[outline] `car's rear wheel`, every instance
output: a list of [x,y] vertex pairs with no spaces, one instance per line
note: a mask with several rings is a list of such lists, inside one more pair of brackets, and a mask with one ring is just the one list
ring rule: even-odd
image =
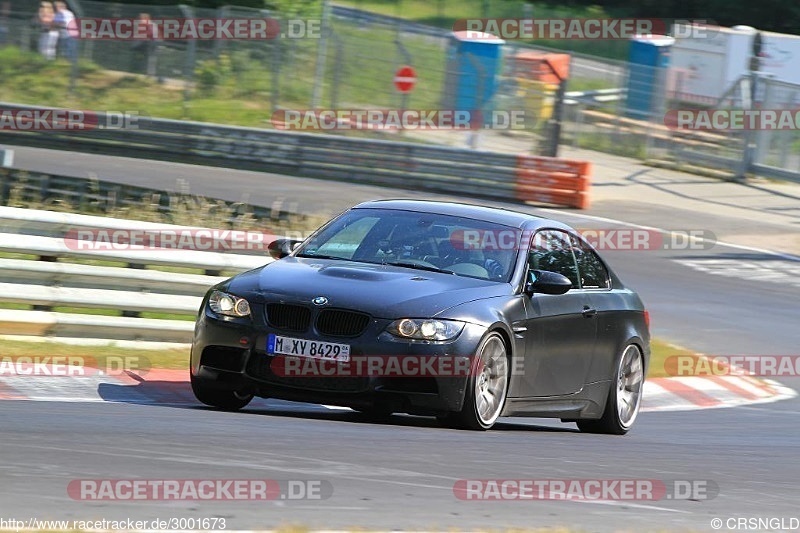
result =
[[509,378],[509,365],[507,349],[504,341],[498,333],[492,332],[481,342],[476,353],[476,359],[472,366],[464,405],[461,411],[438,417],[440,421],[447,426],[467,429],[486,430],[492,427],[502,412],[506,400]]
[[201,380],[190,374],[191,387],[196,398],[201,402],[207,405],[224,410],[235,411],[247,406],[253,398],[253,394],[240,392],[235,390],[221,389],[209,386]]
[[623,351],[619,359],[602,418],[595,420],[578,420],[577,425],[582,432],[624,435],[630,430],[639,412],[645,377],[644,370],[644,360],[641,350],[635,344],[629,344]]

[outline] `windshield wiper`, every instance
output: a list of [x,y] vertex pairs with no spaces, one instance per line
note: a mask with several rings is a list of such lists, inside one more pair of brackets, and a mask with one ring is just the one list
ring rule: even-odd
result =
[[422,265],[411,261],[392,261],[390,262],[381,263],[381,264],[395,266],[404,267],[428,271],[444,273],[457,275],[455,271],[448,270],[433,266]]

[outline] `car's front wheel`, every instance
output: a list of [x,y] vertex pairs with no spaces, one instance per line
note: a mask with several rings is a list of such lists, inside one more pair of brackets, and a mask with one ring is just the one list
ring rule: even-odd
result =
[[613,380],[609,392],[603,416],[597,420],[578,420],[577,425],[582,432],[624,435],[630,430],[639,412],[645,377],[644,362],[641,350],[635,344],[629,344],[623,351],[619,359]]
[[446,426],[478,430],[486,430],[492,427],[502,412],[506,400],[509,378],[509,365],[507,349],[504,341],[498,333],[492,332],[481,342],[476,353],[476,359],[472,364],[465,401],[462,410],[438,418]]
[[190,374],[191,387],[196,398],[201,402],[210,406],[225,410],[236,411],[248,405],[253,398],[253,394],[245,393],[233,390],[215,388],[210,386],[194,376]]

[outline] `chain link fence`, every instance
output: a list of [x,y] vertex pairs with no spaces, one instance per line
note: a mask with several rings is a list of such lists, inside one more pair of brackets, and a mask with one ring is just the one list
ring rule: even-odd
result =
[[[316,35],[262,40],[159,40],[155,42],[115,40],[82,40],[77,42],[80,60],[93,62],[110,73],[143,75],[183,88],[184,101],[214,97],[220,85],[232,85],[236,96],[267,102],[273,112],[280,109],[411,109],[420,110],[453,109],[455,102],[452,82],[466,66],[474,66],[472,84],[483,113],[524,111],[526,132],[534,134],[533,148],[544,141],[545,128],[556,106],[558,84],[541,82],[520,68],[517,56],[532,51],[556,53],[560,50],[508,42],[503,48],[493,94],[479,94],[496,73],[485,72],[470,53],[454,59],[454,42],[446,28],[422,34],[391,17],[358,16],[331,10],[309,16],[309,22],[319,21],[321,26]],[[198,9],[185,6],[138,5],[81,0],[76,16],[101,19],[135,19],[145,12],[152,18],[278,18],[284,33],[294,21],[282,19],[278,13],[230,6],[217,9]],[[574,54],[569,84],[576,89],[604,89],[616,87],[624,67],[610,61]],[[36,4],[15,3],[16,10],[9,13],[5,42],[33,52],[37,50]],[[493,16],[519,16],[527,11],[524,2],[505,3],[474,1],[457,9],[453,2],[439,2],[436,7],[440,14],[474,16],[487,13]],[[414,67],[418,77],[414,89],[404,95],[393,85],[396,70],[405,64]],[[78,78],[78,68],[71,73]]]
[[[511,40],[502,45],[502,57],[496,72],[487,72],[477,56],[466,54],[456,58],[453,36],[445,29],[399,21],[393,13],[381,17],[354,11],[359,2],[349,2],[350,9],[334,5],[294,21],[271,11],[228,6],[217,9],[199,9],[182,6],[133,5],[81,0],[77,16],[94,18],[136,18],[145,12],[153,18],[278,18],[284,38],[260,40],[158,40],[153,43],[118,40],[78,40],[80,59],[95,63],[107,72],[148,77],[181,88],[184,103],[221,97],[220,87],[227,87],[232,98],[258,103],[271,113],[284,109],[404,109],[421,110],[454,109],[453,80],[463,75],[464,65],[470,67],[475,101],[483,113],[523,111],[525,118],[522,136],[534,153],[546,153],[558,140],[562,144],[675,165],[695,165],[741,175],[749,169],[743,162],[800,173],[800,135],[797,130],[738,132],[676,130],[664,122],[669,111],[693,105],[679,100],[682,85],[679,73],[570,51],[568,80],[563,86],[533,70],[522,58],[531,54],[561,54],[565,51]],[[38,3],[0,0],[0,43],[36,52],[41,31],[34,20]],[[433,11],[433,21],[455,16],[531,16],[524,3],[469,0],[461,11],[449,0],[435,1],[425,8]],[[797,109],[800,102],[800,87],[768,79],[759,79],[756,103],[764,109]],[[393,82],[397,70],[405,64],[417,71],[416,85],[409,93],[399,93]],[[744,105],[741,88],[733,87],[720,102],[706,102],[705,107],[730,108]],[[270,127],[269,112],[263,111],[263,127]],[[408,6],[422,10],[421,3],[408,0]],[[73,69],[74,83],[81,84],[78,69]]]
[[[755,140],[756,148],[754,162],[758,164],[794,172],[800,174],[800,128],[780,130],[763,130],[758,132]],[[762,81],[763,93],[763,108],[769,110],[800,110],[800,86],[781,82],[773,79],[766,79]]]

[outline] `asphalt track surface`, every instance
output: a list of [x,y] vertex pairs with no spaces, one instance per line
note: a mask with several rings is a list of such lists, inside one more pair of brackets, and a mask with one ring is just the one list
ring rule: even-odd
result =
[[[795,490],[800,476],[800,399],[758,406],[674,413],[644,413],[626,438],[580,434],[573,425],[535,419],[503,419],[492,432],[476,433],[444,429],[428,418],[396,416],[386,423],[369,423],[354,413],[280,401],[232,415],[202,408],[107,403],[1,402],[0,518],[106,519],[192,517],[226,517],[228,529],[270,528],[280,524],[300,524],[315,528],[487,528],[569,526],[585,531],[712,530],[711,518],[752,517],[787,519],[800,516]],[[653,334],[710,354],[797,355],[800,344],[800,285],[770,282],[755,275],[711,275],[680,262],[727,260],[796,266],[790,260],[719,244],[707,250],[607,251],[603,253],[623,280],[638,290],[651,311]],[[184,176],[194,193],[240,200],[242,190],[249,190],[251,202],[269,204],[279,196],[312,212],[333,212],[358,201],[380,197],[443,197],[434,195],[222,169],[67,154],[18,148],[16,166],[79,175],[92,165],[99,177],[164,188]],[[70,499],[65,488],[72,479],[321,479],[333,485],[333,496],[321,501],[221,502],[89,502]],[[720,487],[714,499],[592,503],[563,501],[465,502],[454,497],[453,486],[460,479],[615,479],[710,480]],[[552,216],[578,227],[610,227],[608,222],[565,211],[555,212],[511,204],[516,209]],[[635,205],[616,205],[600,214],[643,224]],[[675,218],[675,209],[649,206],[648,221]],[[781,382],[797,390],[800,379],[780,378]]]

